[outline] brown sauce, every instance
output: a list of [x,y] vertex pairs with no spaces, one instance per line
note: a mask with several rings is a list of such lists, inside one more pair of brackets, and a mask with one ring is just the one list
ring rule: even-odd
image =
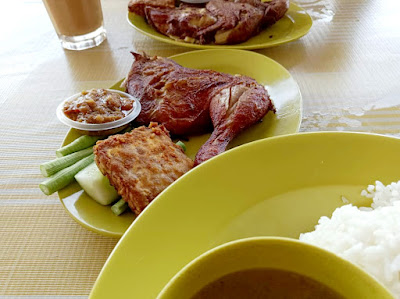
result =
[[71,119],[78,122],[94,124],[108,123],[125,117],[133,107],[133,100],[117,93],[108,91],[104,89],[93,89],[91,90],[82,92],[80,96],[72,100],[65,102],[63,111],[66,116]]
[[270,298],[279,299],[290,299],[294,298],[299,299],[323,298],[324,299],[344,299],[344,297],[328,287],[312,279],[297,273],[269,268],[257,268],[231,273],[222,277],[204,287],[190,299],[240,299],[266,299]]

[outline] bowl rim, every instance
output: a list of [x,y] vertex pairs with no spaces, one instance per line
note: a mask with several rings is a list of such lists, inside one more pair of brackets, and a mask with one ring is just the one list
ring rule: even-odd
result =
[[120,127],[134,120],[138,116],[141,111],[141,105],[139,99],[125,92],[119,90],[113,89],[104,89],[104,90],[122,95],[129,98],[133,101],[133,107],[126,116],[120,119],[113,121],[99,124],[95,124],[83,123],[75,121],[69,118],[64,114],[63,110],[64,104],[68,101],[78,98],[81,94],[81,92],[73,95],[64,100],[58,105],[56,110],[56,114],[59,120],[64,124],[71,127],[79,130],[92,131],[103,131],[112,129]]
[[314,251],[314,253],[324,255],[327,259],[334,260],[335,262],[351,268],[361,276],[373,283],[380,288],[382,292],[389,296],[393,296],[387,287],[384,285],[372,275],[356,264],[330,251],[320,247],[294,238],[273,236],[258,236],[254,237],[249,237],[238,239],[221,244],[204,252],[189,262],[174,275],[162,289],[155,299],[163,299],[174,286],[174,284],[179,283],[192,270],[197,268],[200,263],[209,263],[209,260],[214,256],[228,252],[242,246],[251,245],[275,245],[301,247],[306,250]]

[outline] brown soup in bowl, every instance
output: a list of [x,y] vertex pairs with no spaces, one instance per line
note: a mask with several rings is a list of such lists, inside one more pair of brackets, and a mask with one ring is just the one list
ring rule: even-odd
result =
[[270,268],[256,268],[234,272],[226,275],[208,284],[195,294],[191,299],[221,299],[225,298],[234,299],[244,298],[248,299],[287,298],[305,299],[312,298],[337,299],[344,299],[344,297],[325,285],[311,278],[294,272]]
[[204,298],[211,299],[215,298],[222,299],[226,298],[233,299],[237,298],[250,299],[258,298],[297,299],[313,298],[332,299],[347,298],[378,299],[393,299],[392,295],[377,281],[360,268],[332,253],[322,249],[294,239],[278,237],[264,237],[260,236],[236,240],[217,246],[203,253],[187,264],[176,273],[159,294],[157,299],[197,299]]

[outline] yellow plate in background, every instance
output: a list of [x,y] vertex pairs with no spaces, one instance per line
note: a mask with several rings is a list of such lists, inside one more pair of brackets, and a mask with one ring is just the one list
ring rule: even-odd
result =
[[128,21],[135,29],[148,36],[154,39],[168,43],[181,46],[200,49],[209,49],[213,48],[224,49],[260,49],[280,45],[298,39],[306,34],[310,29],[312,25],[312,20],[305,10],[293,3],[290,3],[289,9],[283,18],[271,26],[268,27],[262,31],[257,35],[242,43],[233,45],[201,45],[188,43],[172,39],[158,32],[146,22],[144,18],[133,13],[129,12],[127,17]]
[[[274,136],[294,133],[298,131],[300,125],[302,104],[301,95],[297,84],[286,69],[276,62],[266,56],[252,52],[240,50],[205,50],[190,52],[170,57],[182,66],[198,69],[211,69],[222,72],[246,75],[253,78],[266,87],[277,108],[277,114],[268,113],[261,122],[248,129],[234,139],[230,145],[232,147],[259,139]],[[134,219],[134,214],[130,212],[125,213],[121,216],[115,216],[109,206],[103,206],[94,201],[85,193],[81,189],[77,183],[73,183],[59,192],[60,199],[68,213],[79,223],[91,230],[108,236],[121,237]],[[210,134],[205,134],[200,136],[191,136],[188,141],[184,141],[187,148],[186,154],[193,159],[202,144],[207,140]],[[64,145],[77,138],[80,134],[72,129],[65,138]],[[117,89],[119,83],[112,87]]]
[[361,191],[377,179],[386,184],[400,179],[400,139],[370,134],[336,132],[296,134],[265,139],[244,145],[222,154],[201,165],[185,175],[159,195],[136,220],[116,246],[102,270],[91,293],[90,299],[115,298],[131,298],[154,299],[167,282],[187,263],[209,249],[231,240],[256,236],[277,236],[297,238],[300,233],[312,230],[321,216],[330,216],[335,208],[343,205],[342,196],[357,205],[369,205],[369,201],[359,195]]

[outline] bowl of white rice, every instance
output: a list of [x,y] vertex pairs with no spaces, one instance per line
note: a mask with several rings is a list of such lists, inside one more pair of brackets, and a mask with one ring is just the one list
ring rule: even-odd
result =
[[[301,234],[299,240],[324,248],[361,267],[383,284],[393,293],[395,297],[400,298],[400,200],[400,181],[385,185],[377,180],[374,185],[370,185],[361,192],[362,196],[372,199],[371,207],[359,207],[349,204],[336,208],[330,217],[322,216],[315,227],[314,231]],[[343,197],[344,202],[349,201]]]

